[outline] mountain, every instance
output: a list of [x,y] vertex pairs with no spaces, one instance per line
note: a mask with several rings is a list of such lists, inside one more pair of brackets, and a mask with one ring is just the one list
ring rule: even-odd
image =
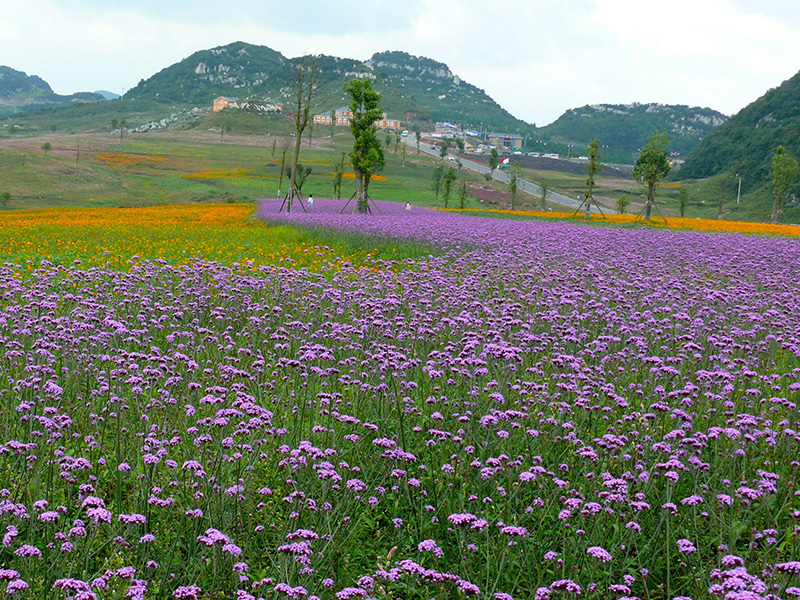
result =
[[[382,106],[392,117],[419,120],[448,120],[478,127],[480,121],[490,129],[517,129],[530,126],[509,114],[482,90],[463,81],[442,63],[400,52],[382,52],[365,61],[323,55],[317,56],[317,95],[314,111],[327,112],[348,102],[342,86],[355,77],[370,77],[383,97]],[[145,98],[162,102],[179,103],[200,107],[209,106],[214,97],[223,96],[263,98],[290,106],[292,97],[291,74],[304,58],[290,59],[267,47],[237,42],[220,47],[199,51],[143,81],[123,95],[125,99]]]
[[477,129],[482,124],[497,130],[508,131],[515,131],[531,128],[529,124],[516,118],[494,101],[484,90],[466,82],[452,72],[446,64],[427,58],[414,56],[404,52],[377,52],[365,63],[386,81],[399,88],[414,98],[420,105],[424,107],[435,121],[450,121]]
[[35,75],[29,75],[6,66],[0,66],[0,113],[11,114],[21,111],[64,105],[80,102],[94,102],[104,100],[103,96],[94,93],[84,92],[68,95],[60,95],[55,93],[47,82]]
[[769,185],[772,158],[778,146],[783,145],[790,154],[800,159],[800,72],[744,108],[724,124],[709,134],[689,155],[679,173],[681,178],[700,179],[724,173],[739,174],[742,179],[742,190],[746,191]]
[[603,146],[603,159],[612,162],[632,162],[639,149],[644,146],[654,132],[666,131],[670,139],[669,150],[680,155],[686,154],[714,129],[726,122],[727,117],[715,110],[681,105],[645,104],[634,103],[629,105],[615,104],[596,104],[568,110],[558,120],[537,130],[536,139],[572,144],[578,147],[580,152],[596,137]]
[[94,93],[99,95],[103,97],[104,99],[109,100],[114,100],[120,97],[120,94],[116,94],[116,93],[105,90],[95,90]]

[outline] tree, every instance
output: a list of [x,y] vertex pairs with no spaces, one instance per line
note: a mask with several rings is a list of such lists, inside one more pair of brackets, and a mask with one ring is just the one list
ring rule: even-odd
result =
[[331,144],[333,147],[334,143],[334,137],[336,121],[336,113],[335,109],[330,111],[330,115],[331,123],[330,132]]
[[598,161],[601,155],[599,148],[600,143],[598,139],[594,139],[590,144],[588,148],[588,154],[589,160],[586,166],[588,173],[586,184],[587,184],[587,189],[584,195],[584,201],[586,204],[586,211],[585,216],[588,218],[591,212],[591,203],[593,199],[593,188],[595,184],[594,178],[596,173],[602,169],[602,165]]
[[466,182],[462,182],[462,184],[459,190],[459,208],[464,209],[465,207],[466,199],[468,195],[468,191]]
[[440,163],[433,169],[432,174],[432,188],[435,193],[435,197],[437,204],[439,197],[439,193],[441,189],[442,181],[445,169],[444,170],[444,165]]
[[224,133],[230,133],[232,129],[232,125],[228,122],[225,123],[220,125],[220,142],[222,142]]
[[291,145],[291,137],[287,136],[282,139],[281,148],[281,159],[280,172],[278,193],[278,197],[280,198],[282,189],[282,183],[283,179],[287,153]]
[[645,209],[645,218],[648,222],[651,218],[655,187],[669,172],[671,167],[667,159],[666,149],[669,141],[666,132],[653,134],[641,152],[633,171],[633,177],[647,187],[647,197]]
[[519,182],[521,171],[519,164],[516,160],[509,170],[510,177],[508,185],[511,196],[511,211],[515,210],[515,205],[519,187]]
[[419,124],[414,124],[413,129],[414,135],[415,135],[417,154],[420,154],[420,145],[421,133],[421,129]]
[[391,146],[392,140],[392,136],[389,134],[388,133],[385,137],[385,143],[387,152],[389,148]]
[[291,163],[292,167],[289,190],[286,197],[286,204],[287,212],[291,212],[293,199],[300,198],[300,195],[296,180],[302,136],[309,122],[310,107],[314,96],[317,71],[317,61],[315,56],[307,55],[291,69],[291,81],[293,88],[293,101],[295,112],[295,145]]
[[42,146],[42,148],[46,155],[51,149],[53,147],[51,146],[50,142],[45,142]]
[[377,137],[375,122],[383,116],[380,108],[381,96],[372,86],[372,79],[366,78],[353,80],[344,86],[344,90],[350,95],[351,101],[349,107],[353,115],[350,120],[350,130],[354,138],[353,149],[350,153],[351,161],[355,172],[357,201],[356,210],[360,213],[366,213],[368,209],[368,187],[372,173],[380,170],[386,165],[382,147]]
[[303,184],[312,171],[312,167],[304,167],[303,163],[298,163],[294,173],[291,165],[287,165],[285,168],[286,176],[291,179],[294,174],[294,180],[297,187],[298,195],[301,193]]
[[549,183],[545,180],[541,180],[539,184],[541,191],[540,206],[543,211],[547,209],[547,197],[550,191]]
[[0,194],[0,204],[2,204],[3,208],[6,208],[11,198],[11,194],[8,192],[3,192],[1,193]]
[[444,208],[448,208],[448,204],[450,195],[452,188],[453,183],[456,181],[457,177],[456,170],[452,167],[448,167],[443,175],[444,195]]
[[630,203],[630,199],[629,194],[625,193],[617,200],[616,205],[618,214],[625,214],[626,210]]
[[444,141],[440,149],[439,155],[442,160],[446,159],[445,158],[448,154],[449,147],[449,143],[448,141]]
[[682,218],[685,216],[685,212],[689,202],[689,193],[685,187],[681,187],[679,191],[678,198],[678,205],[680,217]]
[[492,148],[490,154],[488,161],[488,165],[490,169],[490,171],[488,179],[491,179],[494,170],[498,167],[499,161],[499,154],[497,148]]
[[56,130],[57,130],[57,126],[56,124],[52,124],[50,127],[52,133],[55,134]]
[[334,180],[333,184],[334,190],[334,198],[337,199],[341,198],[341,190],[344,171],[344,161],[345,153],[342,153],[341,161],[335,165],[335,167],[333,176]]
[[779,223],[782,217],[784,203],[790,191],[793,187],[800,173],[800,165],[796,159],[788,153],[783,145],[779,145],[773,157],[772,164],[773,200],[772,211],[770,223]]

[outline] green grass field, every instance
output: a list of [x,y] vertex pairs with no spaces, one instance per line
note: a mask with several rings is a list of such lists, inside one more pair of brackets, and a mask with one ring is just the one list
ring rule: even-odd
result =
[[[201,202],[238,202],[278,196],[279,188],[285,193],[289,183],[281,181],[282,147],[293,126],[288,118],[260,116],[246,112],[199,114],[168,129],[141,133],[126,133],[122,138],[112,130],[111,119],[125,119],[131,128],[163,117],[163,107],[139,100],[131,103],[112,102],[19,114],[2,120],[0,131],[0,191],[12,194],[5,208],[32,208],[50,206],[133,206]],[[722,197],[724,219],[762,221],[768,218],[772,199],[767,189],[746,194],[736,203],[737,181],[721,176],[707,180],[671,183],[658,189],[658,208],[668,216],[677,216],[680,185],[690,192],[685,216],[716,219]],[[403,145],[390,144],[386,149],[386,168],[379,174],[387,179],[373,181],[370,188],[373,198],[429,206],[438,205],[431,184],[431,174],[439,159],[417,154],[412,144],[403,158]],[[302,190],[305,196],[332,197],[334,165],[351,150],[352,138],[345,128],[309,128],[303,142],[300,161],[313,169]],[[459,206],[458,188],[463,180],[472,192],[464,207],[509,207],[508,186],[462,170],[451,194],[449,207]],[[645,189],[633,180],[617,177],[607,168],[597,176],[594,196],[608,212],[616,212],[616,201],[626,193],[631,201],[627,213],[637,214],[645,199]],[[551,190],[576,198],[586,190],[586,175],[525,169],[523,175],[536,183],[547,182]],[[538,199],[523,193],[518,197],[518,208],[538,208]],[[800,211],[795,200],[785,208],[788,223],[800,219]],[[353,179],[343,180],[342,196],[349,197],[354,191]],[[291,161],[292,148],[286,154],[286,161]],[[382,143],[386,134],[378,133]],[[49,142],[51,150],[42,149]]]

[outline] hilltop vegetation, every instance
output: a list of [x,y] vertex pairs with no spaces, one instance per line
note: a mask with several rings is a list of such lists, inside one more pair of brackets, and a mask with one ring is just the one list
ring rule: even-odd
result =
[[637,152],[643,147],[654,132],[667,131],[670,141],[670,150],[680,155],[686,154],[713,129],[726,121],[726,116],[712,109],[679,105],[645,104],[634,103],[629,105],[609,104],[588,105],[566,111],[559,119],[537,131],[537,138],[552,143],[574,143],[578,148],[576,153],[581,153],[592,139],[597,138],[602,141],[604,159],[611,162],[632,163]]
[[96,102],[104,100],[104,96],[96,93],[82,92],[69,95],[60,95],[55,93],[47,82],[35,75],[29,75],[6,66],[0,66],[0,117],[24,111],[36,110],[53,106],[63,106],[77,103]]
[[[742,187],[744,192],[764,191],[771,186],[770,171],[772,158],[778,146],[783,145],[790,154],[800,158],[800,72],[743,109],[724,124],[710,133],[689,155],[680,172],[680,178],[701,179],[724,174],[731,175],[739,174],[742,178]],[[795,187],[797,193],[800,189]]]

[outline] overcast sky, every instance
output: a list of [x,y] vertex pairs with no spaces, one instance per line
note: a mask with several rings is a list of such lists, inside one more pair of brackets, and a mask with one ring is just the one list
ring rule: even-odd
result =
[[267,46],[289,57],[319,53],[365,60],[377,51],[400,50],[444,62],[461,78],[481,88],[515,116],[540,126],[552,122],[568,109],[595,103],[657,102],[714,108],[730,116],[800,70],[800,2],[796,0],[407,0],[293,0],[192,0],[0,0],[0,64],[42,77],[60,94],[104,89],[119,93],[197,51],[238,41]]

